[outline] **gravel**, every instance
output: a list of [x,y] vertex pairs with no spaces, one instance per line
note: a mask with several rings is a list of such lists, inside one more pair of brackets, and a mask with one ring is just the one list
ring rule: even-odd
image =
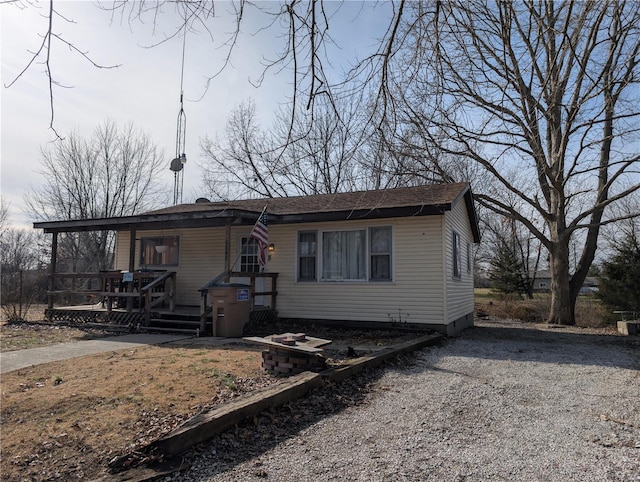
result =
[[580,330],[548,329],[509,322],[492,321],[466,331],[463,336],[407,356],[390,365],[336,385],[328,384],[309,396],[257,418],[201,445],[185,457],[189,469],[163,479],[167,481],[413,481],[417,480],[602,481],[640,481],[640,339]]

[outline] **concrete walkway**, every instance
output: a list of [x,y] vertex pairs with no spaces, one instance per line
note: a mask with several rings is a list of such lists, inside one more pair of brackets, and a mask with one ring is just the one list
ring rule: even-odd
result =
[[0,353],[0,373],[5,373],[27,367],[67,359],[104,352],[121,350],[141,345],[157,345],[191,339],[192,336],[156,334],[131,334],[120,336],[108,337],[91,340],[70,342],[36,348]]

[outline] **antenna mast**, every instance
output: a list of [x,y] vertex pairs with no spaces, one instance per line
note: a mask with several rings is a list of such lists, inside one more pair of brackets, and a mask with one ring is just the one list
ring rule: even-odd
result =
[[183,90],[184,66],[186,39],[187,27],[185,15],[182,56],[180,91],[180,108],[177,119],[176,140],[176,152],[175,157],[171,162],[170,168],[174,173],[174,205],[182,203],[184,166],[187,160],[185,152],[186,124],[186,115],[183,108]]

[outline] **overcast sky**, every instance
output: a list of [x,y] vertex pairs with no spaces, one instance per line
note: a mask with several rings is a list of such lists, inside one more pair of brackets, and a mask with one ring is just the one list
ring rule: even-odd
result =
[[[148,135],[166,153],[167,167],[164,179],[168,189],[168,198],[172,200],[173,176],[169,164],[175,153],[177,116],[179,111],[182,38],[176,38],[153,48],[146,48],[162,39],[182,22],[178,14],[164,15],[154,35],[151,19],[145,24],[121,22],[95,6],[94,2],[56,0],[55,7],[68,21],[56,17],[54,30],[90,56],[93,61],[104,66],[120,65],[113,69],[98,69],[59,43],[51,51],[52,76],[67,88],[54,88],[55,128],[63,136],[73,131],[87,137],[104,121],[109,120],[121,125],[132,123]],[[268,127],[274,111],[289,100],[291,75],[287,72],[269,72],[262,86],[256,89],[248,80],[257,80],[262,73],[261,58],[281,51],[283,40],[277,30],[259,30],[268,23],[264,16],[248,15],[238,47],[227,70],[213,81],[205,94],[205,81],[221,67],[226,50],[221,45],[233,28],[228,3],[216,3],[216,17],[212,32],[214,39],[205,34],[188,33],[186,41],[184,91],[187,122],[186,143],[187,162],[184,173],[184,202],[191,202],[199,197],[200,173],[195,163],[200,157],[199,140],[205,136],[222,135],[229,113],[240,102],[253,99],[264,128]],[[1,124],[1,194],[10,204],[13,224],[30,226],[32,220],[22,212],[25,193],[44,182],[39,174],[40,150],[56,138],[49,128],[50,114],[48,83],[42,63],[34,64],[11,88],[5,88],[28,63],[42,40],[39,34],[46,32],[48,1],[23,3],[0,5],[2,60]],[[355,56],[372,47],[388,19],[380,5],[373,13],[362,13],[360,1],[341,5],[332,25],[331,34],[341,47],[342,59],[336,59],[335,68],[346,68]]]

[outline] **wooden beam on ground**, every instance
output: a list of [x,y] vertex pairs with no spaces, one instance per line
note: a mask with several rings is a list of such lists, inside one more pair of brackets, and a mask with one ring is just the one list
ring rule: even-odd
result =
[[169,457],[183,452],[189,448],[212,437],[213,435],[223,432],[246,419],[271,408],[277,407],[301,397],[314,388],[321,384],[322,376],[318,373],[306,372],[299,375],[286,379],[282,382],[238,400],[224,405],[209,412],[197,415],[170,433],[151,443],[150,450],[157,449],[165,456]]

